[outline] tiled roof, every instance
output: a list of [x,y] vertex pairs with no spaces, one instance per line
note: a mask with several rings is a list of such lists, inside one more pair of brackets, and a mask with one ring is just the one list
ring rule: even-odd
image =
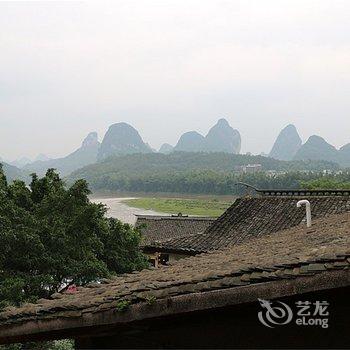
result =
[[[168,267],[137,272],[81,287],[74,294],[54,294],[51,300],[39,300],[37,304],[26,304],[19,308],[8,308],[0,314],[0,338],[24,332],[38,332],[51,331],[68,327],[81,327],[92,326],[99,322],[111,323],[125,322],[145,318],[147,314],[164,314],[176,306],[173,312],[180,312],[179,305],[175,302],[182,296],[187,299],[182,305],[182,312],[198,306],[191,298],[208,295],[212,292],[237,293],[245,300],[252,292],[256,301],[256,291],[263,287],[267,287],[276,282],[286,283],[288,294],[297,294],[306,288],[307,282],[318,275],[322,276],[320,289],[338,286],[341,284],[350,285],[350,212],[317,220],[309,230],[303,224],[288,230],[252,239],[242,244],[233,246],[221,251],[216,251],[180,260]],[[210,300],[209,307],[217,302],[237,303],[238,299],[232,296],[224,300],[216,297]],[[295,280],[296,284],[299,277],[301,282],[298,288],[291,286],[288,281]],[[280,284],[272,289],[275,294],[283,293]],[[335,280],[335,270],[340,270],[345,274]],[[128,305],[128,309],[122,313],[119,308],[122,303]],[[314,281],[311,286],[316,288]]]
[[136,227],[140,227],[143,239],[142,240],[142,246],[147,245],[156,241],[160,242],[167,239],[177,237],[183,236],[206,231],[204,230],[217,219],[212,217],[167,216],[137,215]]
[[[297,203],[302,197],[253,197],[239,198],[235,202],[225,213],[209,226],[203,234],[195,234],[178,237],[146,245],[145,249],[164,251],[174,251],[186,253],[197,253],[210,251],[241,243],[253,237],[261,236],[267,234],[290,228],[300,224],[305,219],[305,207],[297,208]],[[350,196],[322,196],[318,197],[307,198],[311,202],[312,215],[314,219],[329,215],[342,213],[350,211]]]

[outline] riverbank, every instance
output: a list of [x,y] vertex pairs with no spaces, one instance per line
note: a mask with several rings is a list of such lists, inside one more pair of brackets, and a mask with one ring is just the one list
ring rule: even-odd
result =
[[181,213],[185,215],[207,216],[214,217],[218,217],[232,204],[234,200],[232,197],[224,199],[215,197],[209,198],[198,197],[196,198],[141,198],[123,199],[121,202],[131,207],[159,212],[175,214]]
[[167,197],[159,193],[147,196],[143,193],[125,193],[114,193],[114,195],[105,193],[95,193],[90,196],[91,201],[98,203],[102,203],[108,207],[107,216],[116,218],[126,223],[134,224],[136,221],[136,215],[168,215],[181,213],[184,215],[207,216],[216,217],[221,215],[236,199],[232,196],[214,196],[206,195],[200,196],[186,195],[188,196],[179,195],[170,197],[168,193]]
[[233,195],[224,195],[202,194],[188,194],[172,192],[135,192],[113,191],[109,191],[95,191],[89,196],[91,199],[100,198],[126,198],[124,199],[131,198],[163,198],[186,199],[207,199],[211,200],[213,199],[217,199],[221,201],[233,202],[236,197]]
[[100,203],[104,204],[108,208],[107,212],[107,216],[110,217],[116,218],[125,223],[131,224],[135,224],[137,215],[167,215],[167,213],[163,213],[152,210],[147,210],[140,208],[131,207],[123,202],[125,200],[133,200],[138,198],[132,197],[124,197],[120,198],[116,197],[109,198],[105,197],[94,197],[90,200],[95,203]]

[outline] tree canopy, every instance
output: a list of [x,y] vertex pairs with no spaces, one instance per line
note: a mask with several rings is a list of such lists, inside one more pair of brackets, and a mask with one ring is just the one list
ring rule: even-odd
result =
[[195,194],[238,195],[246,194],[246,188],[242,186],[237,186],[237,183],[244,182],[261,189],[275,189],[330,188],[349,188],[350,176],[350,172],[345,170],[341,173],[326,174],[319,171],[301,172],[303,171],[291,172],[271,173],[263,171],[259,171],[254,173],[238,173],[222,171],[208,170],[194,170],[190,171],[176,171],[164,173],[143,174],[137,172],[124,175],[112,174],[108,173],[93,180],[94,188],[98,190],[137,192],[148,192],[155,193],[159,192]]
[[[175,152],[167,155],[154,153],[148,154],[136,154],[109,158],[105,160],[78,170],[68,177],[68,181],[73,181],[82,178],[86,179],[91,187],[95,190],[138,192],[169,192],[203,194],[233,194],[238,195],[242,193],[242,189],[234,185],[238,182],[247,182],[258,187],[267,188],[298,188],[300,182],[320,176],[320,172],[326,169],[334,171],[339,169],[337,165],[329,162],[319,161],[283,161],[261,156],[239,155],[223,153],[201,153]],[[238,167],[248,164],[261,164],[262,171],[255,174],[242,174]]]
[[49,169],[44,177],[40,178],[34,174],[28,188],[24,182],[18,180],[9,185],[0,167],[0,306],[11,304],[18,304],[25,301],[33,301],[59,291],[65,286],[73,283],[79,285],[118,273],[130,272],[147,266],[147,262],[139,249],[140,233],[131,226],[112,218],[105,218],[106,209],[104,205],[90,202],[88,197],[90,193],[87,183],[83,180],[78,180],[68,188],[53,169]]

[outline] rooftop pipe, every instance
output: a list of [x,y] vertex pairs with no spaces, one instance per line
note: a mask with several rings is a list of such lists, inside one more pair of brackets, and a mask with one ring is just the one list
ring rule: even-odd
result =
[[306,200],[301,200],[297,202],[297,207],[299,208],[303,205],[305,204],[306,208],[306,215],[307,227],[311,227],[312,226],[311,211],[311,205],[309,201],[305,199]]

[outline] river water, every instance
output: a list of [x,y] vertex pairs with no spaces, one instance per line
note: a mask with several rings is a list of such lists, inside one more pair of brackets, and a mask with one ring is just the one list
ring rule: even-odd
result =
[[121,202],[128,199],[135,199],[135,197],[129,197],[117,198],[119,197],[106,198],[100,197],[102,198],[92,198],[91,201],[97,203],[102,203],[106,205],[108,209],[107,216],[110,217],[116,218],[126,223],[133,224],[136,222],[136,215],[168,215],[165,213],[160,213],[155,211],[136,208],[131,207]]

